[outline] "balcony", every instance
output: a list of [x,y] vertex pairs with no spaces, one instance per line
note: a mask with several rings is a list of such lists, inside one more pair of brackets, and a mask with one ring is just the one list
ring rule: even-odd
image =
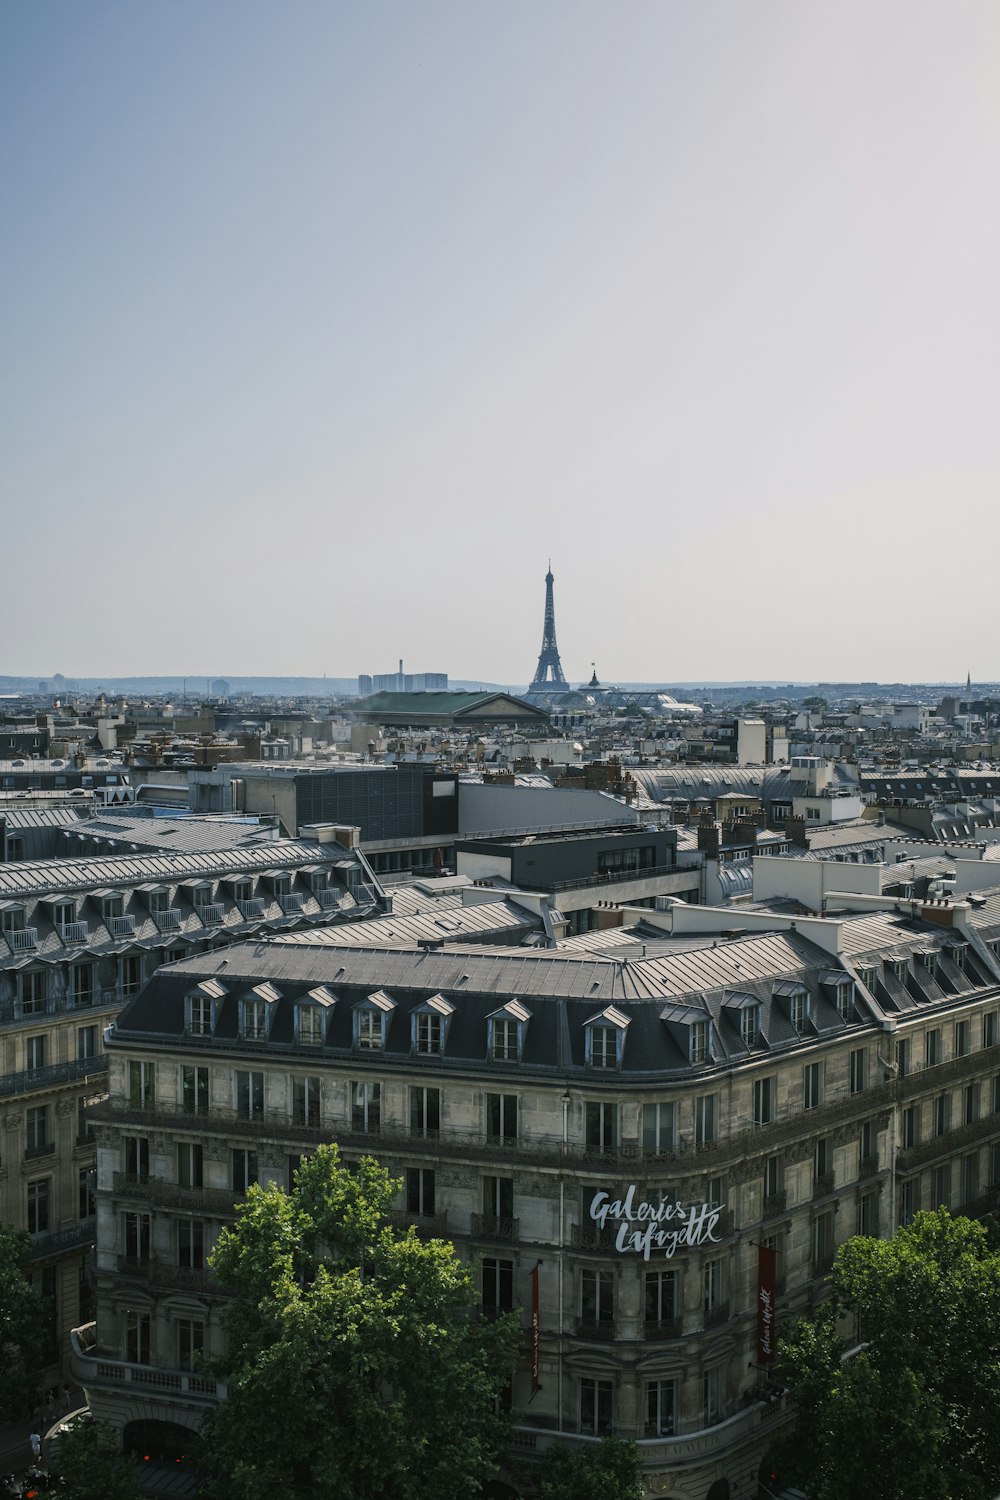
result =
[[898,1152],[896,1160],[897,1171],[907,1173],[938,1157],[945,1157],[967,1145],[972,1144],[986,1137],[1000,1136],[1000,1115],[990,1114],[970,1123],[956,1127],[926,1141]]
[[614,1248],[618,1228],[607,1225],[601,1226],[595,1222],[589,1221],[572,1226],[571,1243],[573,1248],[591,1250],[609,1250]]
[[723,1301],[712,1307],[704,1310],[703,1325],[706,1330],[712,1329],[720,1326],[728,1321],[730,1317],[730,1305],[728,1301]]
[[861,1158],[859,1166],[859,1176],[862,1180],[879,1175],[880,1165],[878,1156],[874,1154]]
[[763,1217],[768,1218],[784,1214],[786,1210],[787,1198],[787,1191],[782,1189],[774,1193],[765,1196],[763,1202]]
[[37,948],[37,929],[33,927],[7,931],[4,935],[12,952],[21,954],[32,952]]
[[106,1054],[99,1057],[79,1059],[35,1069],[0,1075],[0,1097],[26,1094],[92,1078],[97,1079],[108,1072],[108,1060]]
[[179,908],[165,908],[151,913],[155,924],[159,932],[178,931],[181,924],[181,914]]
[[107,923],[112,938],[127,938],[133,936],[135,931],[135,919],[133,915],[110,917]]
[[214,1217],[231,1217],[243,1195],[230,1190],[177,1184],[158,1178],[141,1177],[123,1173],[115,1173],[113,1190],[116,1197],[147,1203],[153,1206],[179,1210]]
[[158,1261],[153,1263],[150,1268],[150,1280],[153,1286],[167,1289],[189,1291],[201,1294],[213,1293],[219,1296],[229,1295],[224,1293],[210,1268],[206,1266],[192,1267],[165,1263]]
[[57,1230],[44,1231],[31,1235],[27,1255],[28,1261],[39,1261],[55,1256],[67,1255],[90,1247],[94,1242],[96,1230],[96,1221],[94,1215],[81,1220],[78,1224]]
[[675,1318],[654,1320],[645,1320],[643,1327],[643,1338],[648,1341],[668,1341],[677,1339],[681,1337],[681,1327],[680,1320]]
[[614,1325],[612,1319],[600,1320],[581,1318],[576,1322],[576,1336],[584,1340],[611,1343],[614,1338]]
[[813,1197],[818,1198],[830,1195],[834,1190],[834,1174],[831,1170],[826,1172],[817,1173],[814,1182]]
[[519,1218],[475,1214],[472,1218],[472,1234],[475,1238],[507,1243],[515,1243],[519,1238]]
[[120,1392],[122,1387],[131,1387],[132,1400],[139,1400],[147,1395],[154,1400],[158,1393],[176,1394],[188,1400],[193,1398],[200,1403],[213,1404],[225,1398],[228,1390],[226,1383],[199,1373],[167,1370],[147,1365],[134,1364],[121,1360],[112,1352],[96,1344],[96,1323],[89,1323],[71,1331],[71,1368],[74,1380],[89,1389],[111,1386]]
[[89,929],[87,921],[74,921],[59,925],[57,930],[60,938],[66,946],[87,943],[89,934]]
[[246,900],[240,900],[236,903],[244,921],[258,920],[263,918],[266,904],[263,898],[254,898]]
[[413,1226],[419,1238],[446,1238],[448,1234],[448,1215],[446,1211],[435,1214],[419,1214],[403,1210],[394,1212],[389,1216],[393,1226],[402,1231]]
[[224,903],[209,903],[196,908],[196,913],[205,927],[220,925],[224,920]]
[[24,1161],[35,1161],[56,1154],[56,1144],[54,1140],[47,1140],[30,1144],[24,1150]]

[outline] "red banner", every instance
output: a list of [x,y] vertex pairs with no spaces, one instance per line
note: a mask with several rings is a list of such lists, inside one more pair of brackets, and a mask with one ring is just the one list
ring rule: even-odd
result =
[[759,1365],[771,1365],[775,1360],[775,1306],[776,1254],[773,1248],[760,1245],[758,1251],[757,1320],[757,1361]]
[[530,1333],[531,1395],[533,1398],[539,1388],[539,1295],[538,1264],[531,1270],[531,1322]]

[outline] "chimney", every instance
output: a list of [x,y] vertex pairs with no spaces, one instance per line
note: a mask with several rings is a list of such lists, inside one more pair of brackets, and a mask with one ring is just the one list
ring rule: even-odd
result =
[[808,849],[808,841],[806,831],[805,819],[800,816],[790,816],[785,819],[784,830],[791,843],[799,848]]

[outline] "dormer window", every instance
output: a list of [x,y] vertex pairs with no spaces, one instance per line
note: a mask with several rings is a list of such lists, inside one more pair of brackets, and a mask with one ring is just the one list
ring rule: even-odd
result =
[[692,1065],[704,1064],[708,1059],[709,1037],[709,1022],[705,1020],[699,1020],[692,1023],[689,1029],[689,1060]]
[[0,928],[5,936],[10,933],[24,931],[26,926],[26,911],[24,905],[6,907],[0,914]]
[[210,1036],[214,1034],[217,1017],[217,1008],[226,992],[223,986],[215,979],[209,979],[201,983],[185,997],[185,1027],[191,1036]]
[[121,918],[124,914],[124,899],[120,893],[109,893],[102,896],[101,907],[102,921],[107,922],[116,918]]
[[291,876],[285,872],[272,877],[272,888],[275,897],[279,899],[291,893]]
[[189,889],[192,904],[196,912],[200,912],[212,903],[212,885],[209,881],[195,885]]
[[787,1008],[786,1012],[793,1028],[798,1034],[802,1034],[806,1028],[810,1018],[810,993],[800,981],[779,981],[773,987],[773,997],[782,1000]]
[[412,1042],[415,1052],[424,1055],[438,1055],[443,1053],[448,1024],[456,1007],[441,994],[437,994],[416,1009],[412,1016]]
[[585,1022],[586,1052],[586,1064],[593,1069],[614,1069],[620,1067],[623,1053],[625,1034],[630,1020],[626,1015],[614,1007],[610,1006]]
[[240,1002],[240,1034],[242,1039],[260,1041],[267,1039],[277,1002],[280,998],[280,991],[268,981],[254,987]]
[[965,971],[968,952],[968,944],[954,942],[954,943],[949,944],[949,956],[954,964],[961,970]]
[[877,971],[875,967],[867,966],[858,968],[858,976],[859,980],[869,991],[873,991],[877,976]]
[[318,986],[312,990],[295,1005],[295,1039],[301,1046],[322,1046],[325,1041],[328,1020],[337,998],[324,986]]
[[744,1006],[740,1013],[740,1031],[741,1039],[747,1048],[754,1046],[759,1034],[761,1008],[759,1004],[749,1003]]
[[883,961],[886,974],[900,983],[905,983],[907,968],[907,959],[897,956],[889,956]]
[[513,1000],[488,1018],[488,1054],[494,1061],[509,1062],[520,1061],[523,1051],[525,1031],[529,1013],[519,1000]]
[[392,1012],[396,1007],[396,1003],[385,992],[380,990],[371,994],[354,1009],[354,1045],[360,1049],[378,1051],[384,1050],[387,1025]]
[[835,987],[835,1001],[838,1014],[844,1022],[850,1021],[853,1015],[855,994],[854,984],[852,980],[846,979],[837,983]]
[[52,920],[57,929],[67,926],[75,922],[77,917],[77,906],[76,901],[68,898],[60,898],[52,903]]
[[938,955],[935,949],[919,950],[915,955],[916,963],[923,969],[924,969],[930,978],[934,977],[937,969]]

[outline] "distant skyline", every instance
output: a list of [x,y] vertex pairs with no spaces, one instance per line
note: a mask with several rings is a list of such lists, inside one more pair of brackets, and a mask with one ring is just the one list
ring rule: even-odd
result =
[[0,674],[348,677],[406,667],[484,682],[528,683],[541,645],[545,566],[552,557],[559,652],[568,679],[639,682],[989,682],[1000,678],[998,611],[1000,259],[1000,8],[991,0],[851,0],[829,7],[788,0],[465,5],[172,0],[171,5],[10,0],[0,10],[0,171],[4,208],[0,329]]

